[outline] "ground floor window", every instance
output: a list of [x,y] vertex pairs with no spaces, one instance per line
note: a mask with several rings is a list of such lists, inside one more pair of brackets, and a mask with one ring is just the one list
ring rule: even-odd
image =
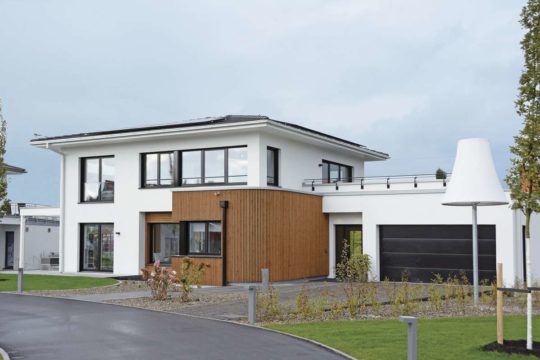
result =
[[171,264],[171,255],[180,255],[180,224],[176,223],[165,223],[161,224],[150,224],[150,237],[151,261],[154,262],[158,260],[163,264]]
[[106,224],[81,224],[81,271],[113,271],[114,245],[114,225],[105,223]]
[[212,255],[221,255],[221,222],[187,222],[188,234],[189,252],[190,254],[203,255],[207,254]]

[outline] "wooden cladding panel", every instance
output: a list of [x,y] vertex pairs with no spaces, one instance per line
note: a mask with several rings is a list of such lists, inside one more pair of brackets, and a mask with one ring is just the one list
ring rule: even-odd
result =
[[[210,266],[206,270],[205,275],[202,281],[202,284],[207,285],[221,286],[225,284],[223,284],[222,270],[223,264],[222,259],[214,257],[212,258],[194,257],[190,257],[193,261],[196,266],[202,263]],[[173,256],[171,259],[171,266],[177,273],[181,273],[181,263],[183,256]]]
[[239,189],[220,191],[218,197],[214,191],[173,192],[173,211],[171,217],[172,221],[221,220],[222,210],[219,205],[220,201],[229,200],[227,219],[227,282],[247,282],[260,281],[260,268],[269,268],[271,281],[288,280],[328,275],[328,216],[322,213],[322,200],[321,196],[278,190]]

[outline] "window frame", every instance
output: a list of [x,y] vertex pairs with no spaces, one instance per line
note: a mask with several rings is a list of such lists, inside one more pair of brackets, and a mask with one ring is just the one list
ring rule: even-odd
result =
[[[101,200],[102,195],[101,186],[103,173],[102,168],[102,160],[106,158],[110,158],[115,159],[115,155],[105,155],[101,156],[80,157],[80,170],[79,172],[80,176],[79,186],[80,190],[79,199],[79,203],[114,203],[115,197],[116,187],[113,191],[113,196],[112,200]],[[85,185],[87,176],[86,171],[87,168],[86,161],[93,159],[99,159],[99,166],[98,175],[100,186],[97,200],[85,200]],[[115,171],[116,167],[115,165]],[[116,170],[115,174],[116,175]]]
[[[160,222],[158,223],[149,223],[148,229],[149,235],[148,240],[149,238],[149,263],[151,264],[155,263],[154,254],[154,247],[155,243],[154,232],[154,227],[162,225],[178,225],[178,233],[177,238],[179,253],[177,254],[171,254],[171,256],[182,256],[181,246],[182,240],[182,228],[179,222]],[[168,266],[172,264],[172,258],[171,261],[167,263],[160,260],[161,264]]]
[[273,152],[273,156],[274,156],[273,160],[274,176],[273,175],[274,180],[273,182],[269,182],[268,168],[268,162],[266,168],[267,172],[266,176],[267,182],[267,186],[273,186],[278,187],[280,186],[279,177],[280,172],[279,171],[279,159],[280,149],[274,147],[268,146],[267,147],[267,160],[268,158],[268,151]]
[[[327,172],[325,175],[323,172],[323,178],[322,176],[323,183],[330,183],[341,182],[348,183],[352,182],[353,178],[353,166],[344,164],[333,161],[322,159],[322,165],[323,163],[322,169],[324,169],[324,164],[328,165],[327,166]],[[331,165],[335,165],[338,166],[338,171],[339,175],[338,179],[334,179],[330,177],[331,169]],[[341,168],[343,167],[348,169],[350,174],[348,179],[346,180],[342,179],[341,176],[342,172]],[[325,179],[324,175],[328,176]]]
[[[140,188],[148,189],[159,188],[167,188],[176,187],[178,183],[178,155],[179,151],[160,151],[158,152],[148,152],[140,154]],[[167,185],[161,185],[161,154],[173,154],[173,174],[172,183]],[[158,155],[157,164],[157,180],[158,184],[154,185],[147,185],[146,181],[147,169],[147,164],[146,160],[148,155]]]
[[[178,174],[178,181],[177,185],[180,187],[191,187],[212,186],[235,185],[247,185],[247,181],[237,182],[233,182],[229,181],[229,155],[228,150],[235,148],[245,148],[247,152],[247,145],[239,145],[237,146],[230,146],[209,148],[187,149],[179,151],[179,154],[177,162]],[[214,151],[217,150],[224,150],[224,182],[206,182],[205,175],[205,151]],[[200,183],[194,184],[183,184],[183,152],[199,151],[201,154],[201,176],[197,179],[200,179]],[[247,177],[248,173],[244,175],[238,175]]]
[[[95,272],[110,273],[114,273],[114,252],[115,247],[116,234],[114,230],[114,223],[110,222],[85,222],[83,223],[79,223],[79,272]],[[98,228],[99,240],[98,239],[99,252],[98,256],[99,262],[99,269],[85,269],[84,266],[84,235],[86,226],[95,226]],[[113,258],[112,267],[113,269],[109,270],[102,270],[102,264],[101,260],[102,254],[102,241],[103,243],[102,234],[103,234],[102,229],[103,226],[112,226],[113,242]]]
[[[180,256],[201,257],[222,257],[223,251],[222,247],[223,245],[223,228],[221,220],[196,220],[192,221],[183,221],[184,225],[184,240],[186,244],[185,249],[185,253]],[[205,228],[205,252],[192,252],[190,248],[190,233],[189,229],[191,224],[204,224]],[[216,223],[220,224],[220,249],[219,253],[212,253],[208,252],[210,240],[209,235],[209,227],[210,223]],[[180,249],[182,248],[180,245]],[[182,224],[181,227],[182,230]]]

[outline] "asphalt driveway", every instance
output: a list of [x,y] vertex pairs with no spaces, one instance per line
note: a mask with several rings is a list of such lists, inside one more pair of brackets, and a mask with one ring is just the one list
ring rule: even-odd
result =
[[283,335],[229,323],[111,305],[64,299],[39,297],[10,294],[0,294],[0,346],[6,350],[13,359],[84,359],[203,359],[207,360],[214,359],[344,359],[338,355],[312,344]]

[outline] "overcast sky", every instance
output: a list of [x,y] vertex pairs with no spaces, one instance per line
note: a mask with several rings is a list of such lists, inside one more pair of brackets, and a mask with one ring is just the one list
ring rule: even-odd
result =
[[499,175],[503,176],[509,164],[508,147],[522,124],[513,110],[523,60],[519,44],[522,34],[518,19],[524,0],[383,1],[379,0],[325,1],[308,0],[258,1],[175,1],[159,0],[93,1],[0,0],[0,96],[8,126],[7,162],[28,169],[28,174],[11,178],[8,194],[13,201],[57,205],[59,196],[59,156],[49,151],[31,148],[28,141],[37,133],[48,136],[165,122],[223,114],[260,114],[306,126],[354,141],[391,154],[392,160],[366,164],[366,175],[432,173],[439,167],[451,172],[457,139],[468,137],[487,137],[491,142]]

